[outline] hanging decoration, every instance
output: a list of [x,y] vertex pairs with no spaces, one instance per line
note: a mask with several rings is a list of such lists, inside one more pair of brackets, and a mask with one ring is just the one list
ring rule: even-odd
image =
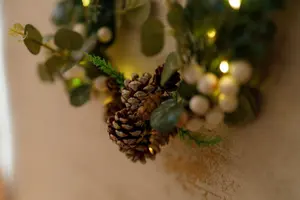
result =
[[146,164],[147,159],[154,159],[164,145],[168,144],[170,138],[175,136],[192,141],[199,146],[203,145],[207,146],[214,145],[222,141],[222,137],[202,134],[198,132],[203,129],[213,130],[221,125],[232,126],[244,125],[257,119],[261,111],[262,99],[261,87],[268,75],[266,61],[276,34],[276,26],[272,19],[272,14],[284,7],[284,0],[263,0],[259,1],[249,0],[216,0],[212,1],[196,0],[188,0],[184,6],[173,0],[166,0],[168,11],[166,18],[176,41],[177,49],[168,55],[164,64],[156,68],[155,73],[133,74],[130,79],[126,79],[123,73],[114,68],[102,53],[114,40],[116,33],[115,18],[121,18],[140,28],[141,52],[148,57],[158,54],[164,46],[165,26],[160,20],[151,15],[151,2],[147,0],[130,0],[118,2],[116,7],[121,9],[114,10],[114,1],[83,0],[79,1],[65,0],[58,3],[52,18],[58,26],[64,25],[49,39],[55,42],[55,47],[50,46],[48,42],[35,27],[29,24],[24,27],[17,23],[10,31],[12,35],[20,35],[25,45],[32,54],[37,55],[44,46],[51,54],[45,63],[39,64],[38,69],[41,79],[52,83],[57,76],[66,83],[72,105],[81,106],[89,100],[94,91],[109,91],[111,98],[107,105],[106,117],[107,121],[109,138],[119,146],[120,151],[134,162],[139,161]]

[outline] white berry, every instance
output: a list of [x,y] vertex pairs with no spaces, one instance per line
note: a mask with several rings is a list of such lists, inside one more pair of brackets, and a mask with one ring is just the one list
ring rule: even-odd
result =
[[81,23],[78,23],[74,25],[73,30],[74,31],[78,33],[83,36],[87,35],[86,34],[86,29],[85,25]]
[[203,75],[203,71],[200,67],[199,65],[193,65],[187,68],[183,71],[183,78],[186,83],[191,84],[195,84],[200,80]]
[[199,131],[202,127],[204,123],[204,121],[202,119],[198,118],[194,118],[196,117],[192,118],[186,123],[185,128],[190,131],[193,132]]
[[228,96],[234,96],[238,93],[239,89],[239,86],[236,81],[232,76],[226,75],[228,76],[224,76],[220,79],[219,84],[219,88],[220,92]]
[[65,72],[63,73],[63,77],[68,80],[72,79],[73,78],[84,78],[85,76],[85,71],[83,67],[77,66],[75,66]]
[[94,88],[99,91],[103,91],[107,90],[106,81],[107,81],[107,77],[103,76],[100,76],[96,78],[93,83]]
[[206,73],[198,82],[197,87],[199,91],[200,92],[204,94],[212,94],[215,90],[217,86],[218,81],[217,77],[214,74],[210,73]]
[[232,96],[227,96],[223,94],[222,93],[219,97],[219,105],[222,110],[227,113],[231,113],[235,111],[237,109],[238,105],[238,101],[236,97]]
[[97,31],[97,35],[100,42],[107,43],[111,41],[112,37],[112,33],[111,29],[110,29],[107,27],[103,27],[101,28]]
[[248,62],[244,61],[235,61],[230,64],[230,72],[233,77],[240,83],[243,84],[247,83],[250,79],[252,74],[252,68],[250,64]]
[[204,97],[200,95],[195,95],[197,96],[193,96],[189,103],[189,106],[190,108],[195,114],[200,115],[204,115],[206,113],[210,106],[210,104],[207,98]]
[[224,114],[219,108],[215,108],[213,109],[207,113],[205,117],[206,117],[206,122],[208,125],[212,125],[215,126],[221,124],[224,120]]

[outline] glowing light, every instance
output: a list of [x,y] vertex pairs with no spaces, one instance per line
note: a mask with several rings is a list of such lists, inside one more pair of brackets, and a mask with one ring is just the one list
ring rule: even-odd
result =
[[148,148],[151,154],[154,154],[155,153],[152,147],[150,147]]
[[82,83],[81,79],[77,78],[74,78],[74,80],[73,78],[71,82],[72,88],[75,88],[81,85],[82,85]]
[[237,10],[240,9],[241,3],[242,0],[228,0],[229,3],[232,8]]
[[211,29],[213,30],[210,30],[207,32],[207,36],[210,38],[214,38],[216,35],[216,30],[215,29]]
[[221,72],[223,73],[227,73],[229,70],[229,63],[227,61],[223,61],[221,62],[219,67]]
[[91,1],[92,0],[82,0],[82,3],[84,7],[88,7],[90,5]]
[[108,96],[104,101],[103,104],[106,105],[113,101],[113,97],[112,96]]

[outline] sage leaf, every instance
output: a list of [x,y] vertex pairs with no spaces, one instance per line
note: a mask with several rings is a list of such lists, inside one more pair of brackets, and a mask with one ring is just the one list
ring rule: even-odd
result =
[[73,107],[78,107],[83,105],[89,101],[90,99],[91,89],[91,85],[87,84],[83,84],[70,90],[69,96],[71,105],[75,106]]
[[142,25],[141,30],[141,50],[144,55],[149,57],[157,54],[163,49],[164,43],[164,27],[163,23],[159,20],[155,18],[150,18],[146,19],[148,20]]
[[184,110],[183,105],[179,103],[174,99],[169,99],[161,104],[158,108],[153,111],[151,115],[150,124],[152,128],[162,133],[166,133],[173,130],[178,122],[182,113]]
[[174,29],[179,32],[184,32],[188,27],[187,23],[185,19],[184,10],[182,6],[177,2],[173,2],[175,3],[172,3],[171,7],[167,15],[167,19],[169,23],[170,26]]
[[134,26],[140,27],[143,23],[145,23],[148,18],[150,14],[151,8],[151,4],[150,0],[134,0],[128,1],[128,0],[125,2],[130,2],[126,5],[125,9],[125,13],[124,16],[129,23]]
[[180,67],[180,62],[178,54],[175,52],[173,52],[169,54],[167,58],[163,69],[160,85],[162,85],[163,86],[171,77]]
[[60,28],[56,33],[54,37],[55,44],[60,48],[62,49],[73,50],[73,51],[80,50],[80,49],[83,45],[84,41],[82,36],[78,33],[66,28]]
[[177,91],[181,98],[185,99],[186,100],[190,100],[193,96],[197,94],[198,92],[196,85],[192,85],[188,84],[184,81],[182,81],[179,85]]
[[29,24],[28,23],[25,27],[24,31],[25,39],[23,40],[25,45],[31,54],[35,55],[39,54],[41,47],[43,39],[43,38],[41,34],[33,25]]
[[50,73],[45,65],[41,64],[39,64],[37,68],[38,75],[41,81],[46,82],[53,82],[54,80],[53,74]]

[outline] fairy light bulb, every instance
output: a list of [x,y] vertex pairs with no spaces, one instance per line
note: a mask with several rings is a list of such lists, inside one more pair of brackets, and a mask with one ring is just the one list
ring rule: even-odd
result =
[[241,3],[242,0],[228,0],[229,3],[232,8],[236,10],[240,9]]
[[207,36],[212,39],[213,38],[216,36],[216,30],[214,29],[212,29],[207,32]]
[[229,63],[227,61],[223,61],[221,62],[219,67],[221,72],[223,73],[227,73],[229,70]]
[[152,147],[150,147],[148,148],[150,153],[151,153],[153,156],[155,152],[154,151]]
[[92,0],[82,0],[82,3],[84,7],[88,7],[90,5],[91,1]]

